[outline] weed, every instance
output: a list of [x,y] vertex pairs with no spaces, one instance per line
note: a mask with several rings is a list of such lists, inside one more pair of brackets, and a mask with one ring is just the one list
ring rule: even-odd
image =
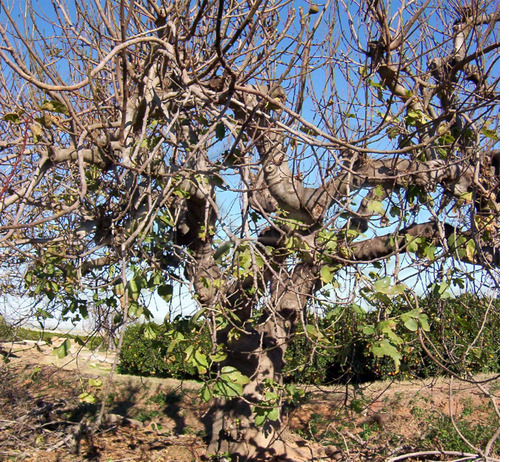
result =
[[463,400],[464,408],[462,414],[463,416],[467,416],[471,415],[474,411],[473,401],[471,397],[468,397]]
[[[434,418],[430,426],[430,431],[426,439],[423,443],[425,447],[430,448],[441,447],[448,450],[469,452],[472,449],[463,441],[456,431],[449,417],[442,415]],[[489,418],[487,422],[479,423],[470,423],[464,420],[457,421],[457,425],[464,437],[474,445],[478,447],[484,447],[488,442],[495,432],[498,425],[498,420],[494,415]],[[493,451],[498,454],[500,450],[500,438],[493,447]]]
[[364,440],[366,440],[377,434],[380,430],[381,429],[380,425],[376,422],[366,422],[362,424],[362,430],[359,434],[360,437]]
[[157,417],[161,416],[161,412],[154,410],[140,409],[135,417],[135,419],[143,423],[147,422]]
[[491,381],[489,388],[490,393],[494,394],[495,393],[500,390],[500,380],[496,380],[492,382]]
[[425,414],[426,416],[426,411],[423,409],[417,406],[414,406],[410,411],[413,416],[417,418],[424,418]]
[[182,433],[184,435],[194,435],[196,433],[192,427],[188,426],[187,426],[183,428]]
[[174,391],[171,391],[166,393],[162,392],[156,394],[152,396],[147,401],[161,406],[166,405],[174,404],[180,402],[182,398],[180,394]]

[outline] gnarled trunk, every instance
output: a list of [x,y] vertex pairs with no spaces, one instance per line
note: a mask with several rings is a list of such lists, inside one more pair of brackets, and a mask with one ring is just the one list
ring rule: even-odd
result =
[[262,425],[256,425],[254,407],[258,403],[262,404],[265,399],[264,393],[267,381],[277,384],[282,384],[283,355],[285,347],[284,338],[275,339],[273,334],[279,330],[274,319],[268,319],[261,329],[254,329],[248,334],[243,334],[234,344],[230,343],[229,356],[224,365],[232,366],[251,379],[249,384],[245,385],[242,397],[232,399],[218,398],[210,410],[212,421],[211,433],[212,437],[209,447],[209,452],[213,454],[228,454],[239,460],[267,460],[268,456],[275,455],[275,451],[272,447],[277,439],[281,424],[280,419],[274,420],[268,420]]
[[[227,346],[228,357],[221,366],[232,366],[251,380],[244,388],[242,397],[230,399],[217,398],[209,411],[211,439],[208,452],[214,455],[227,455],[238,461],[271,460],[276,457],[280,460],[311,460],[311,453],[307,450],[293,448],[284,443],[281,437],[282,426],[281,409],[282,370],[284,365],[284,355],[291,336],[295,330],[299,312],[304,306],[316,280],[313,267],[303,264],[297,266],[291,275],[284,275],[273,290],[272,301],[264,309],[264,313],[256,326],[246,325],[238,338],[231,339],[231,326],[218,333],[218,342]],[[271,409],[277,409],[260,424],[256,422],[256,417],[263,413],[263,409],[268,414]],[[275,392],[280,397],[275,399]]]

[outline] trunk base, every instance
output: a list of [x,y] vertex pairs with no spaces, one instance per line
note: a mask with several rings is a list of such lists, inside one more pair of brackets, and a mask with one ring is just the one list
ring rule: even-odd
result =
[[297,436],[285,431],[281,439],[273,439],[265,445],[259,439],[259,435],[250,437],[240,442],[228,442],[226,452],[224,441],[222,446],[223,452],[217,451],[217,444],[211,444],[209,447],[209,458],[203,459],[218,462],[263,462],[305,462],[325,460],[331,460],[327,455],[332,448],[327,446],[327,451],[320,445],[296,438]]

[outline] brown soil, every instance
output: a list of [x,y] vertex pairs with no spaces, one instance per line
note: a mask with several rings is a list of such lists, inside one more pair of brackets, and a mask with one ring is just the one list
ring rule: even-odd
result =
[[[0,460],[51,461],[195,461],[206,455],[204,416],[207,408],[199,399],[200,384],[195,382],[116,375],[109,381],[113,358],[103,353],[93,353],[72,343],[71,354],[61,360],[51,353],[54,346],[33,343],[3,344],[3,350],[11,351],[16,355],[0,366]],[[480,385],[441,378],[433,380],[409,382],[377,382],[361,387],[302,387],[306,394],[300,404],[285,407],[285,440],[298,446],[306,445],[314,450],[329,444],[328,457],[320,460],[367,461],[381,461],[397,455],[424,450],[450,450],[452,442],[442,436],[433,440],[437,419],[454,417],[456,423],[474,428],[498,428],[493,407],[499,405],[499,381],[487,376],[475,378],[488,381]],[[96,417],[104,399],[103,425],[96,429]],[[432,460],[448,460],[437,455]]]

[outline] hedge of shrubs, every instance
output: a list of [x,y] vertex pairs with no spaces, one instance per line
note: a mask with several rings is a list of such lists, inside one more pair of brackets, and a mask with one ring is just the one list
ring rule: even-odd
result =
[[[187,363],[185,350],[190,343],[200,343],[205,351],[210,351],[210,336],[204,331],[197,336],[192,330],[188,320],[179,318],[171,324],[167,323],[160,325],[153,323],[129,326],[125,332],[118,365],[118,373],[145,376],[168,377],[179,379],[196,379],[200,378],[195,368]],[[182,340],[176,343],[174,332],[180,332]]]
[[[286,382],[316,384],[362,382],[392,378],[431,377],[444,372],[422,348],[416,333],[408,329],[403,323],[395,324],[394,333],[403,342],[397,346],[402,356],[398,369],[391,357],[373,355],[372,345],[374,337],[365,333],[363,326],[374,324],[380,320],[380,312],[366,313],[353,306],[332,310],[313,323],[327,341],[317,341],[300,326],[287,350],[284,374]],[[429,324],[428,338],[425,342],[446,367],[457,374],[487,372],[500,372],[500,343],[499,300],[490,300],[466,294],[452,299],[429,298],[420,300],[420,306],[428,316]],[[127,374],[178,378],[183,379],[200,379],[197,371],[186,362],[186,349],[190,343],[199,343],[204,351],[210,351],[210,339],[206,329],[196,329],[196,324],[191,328],[187,320],[179,319],[173,323],[164,325],[146,324],[127,327],[118,370]],[[395,303],[385,315],[395,319],[409,309],[402,303]],[[175,342],[175,332],[180,332],[179,342]]]
[[[434,377],[446,372],[428,354],[422,347],[416,332],[411,331],[402,323],[397,324],[394,333],[404,341],[399,347],[402,357],[398,369],[390,356],[377,357],[371,349],[373,338],[363,334],[362,325],[377,323],[380,318],[380,312],[362,314],[350,308],[341,313],[341,327],[334,326],[332,319],[326,317],[317,323],[325,336],[334,336],[330,344],[342,345],[338,348],[317,347],[299,332],[287,352],[285,374],[287,381],[319,384],[352,382],[357,383],[395,378],[401,379]],[[459,375],[469,372],[476,373],[500,372],[500,300],[491,300],[465,294],[458,297],[445,300],[432,297],[420,300],[420,306],[429,318],[429,330],[426,334],[425,344],[436,359],[449,370]],[[403,304],[393,304],[389,316],[396,318],[409,309]]]

